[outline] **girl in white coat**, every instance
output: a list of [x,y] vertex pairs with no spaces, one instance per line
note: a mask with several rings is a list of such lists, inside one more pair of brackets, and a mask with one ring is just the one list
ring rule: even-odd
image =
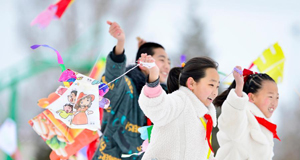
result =
[[216,158],[219,160],[271,160],[273,156],[273,147],[274,145],[273,138],[280,140],[276,133],[276,125],[270,122],[270,118],[277,107],[279,95],[277,85],[271,77],[263,73],[254,73],[250,70],[244,69],[243,74],[241,74],[241,67],[238,66],[233,73],[235,80],[228,89],[216,98],[214,102],[215,106],[222,106],[222,111],[218,121],[219,132],[217,133],[217,137],[220,147],[217,153]]
[[[208,58],[202,57],[196,57],[187,62],[184,67],[176,67],[171,69],[167,82],[169,94],[162,92],[162,89],[159,84],[159,69],[154,64],[152,68],[149,64],[149,76],[147,84],[144,86],[139,99],[139,103],[141,108],[145,114],[154,124],[149,145],[143,157],[143,160],[148,160],[152,159],[159,160],[193,160],[200,159],[198,160],[212,159],[213,157],[212,149],[210,139],[212,127],[216,125],[216,110],[212,103],[218,93],[219,81],[219,76],[217,70],[217,63]],[[154,61],[152,57],[145,54],[141,55],[141,62],[152,63],[152,65]]]

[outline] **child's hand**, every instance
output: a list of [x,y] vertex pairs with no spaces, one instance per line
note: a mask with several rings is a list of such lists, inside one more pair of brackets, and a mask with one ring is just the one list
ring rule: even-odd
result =
[[110,25],[109,32],[112,36],[118,40],[117,44],[115,48],[115,54],[117,55],[121,55],[123,53],[124,49],[125,38],[125,34],[121,28],[118,24],[119,23],[107,21],[107,24]]
[[114,22],[107,21],[107,24],[110,25],[109,32],[111,35],[119,41],[125,41],[125,34],[121,28],[118,23]]
[[[159,69],[155,63],[155,61],[153,57],[149,55],[146,54],[146,53],[142,53],[144,54],[141,54],[140,63],[143,69],[146,68],[148,70],[149,76],[149,81],[150,83],[153,82],[159,78]],[[143,67],[143,63],[148,63],[151,65],[144,65]],[[151,66],[154,62],[155,65]]]
[[243,94],[242,94],[244,82],[242,71],[241,72],[242,68],[239,66],[237,66],[234,68],[233,75],[235,79],[236,85],[235,91],[238,96],[242,97]]

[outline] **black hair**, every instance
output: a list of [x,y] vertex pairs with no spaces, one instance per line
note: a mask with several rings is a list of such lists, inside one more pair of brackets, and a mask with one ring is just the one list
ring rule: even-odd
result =
[[[256,93],[262,88],[262,85],[263,81],[269,81],[276,82],[267,74],[263,73],[259,73],[257,74],[253,74],[248,76],[246,81],[244,83],[243,90],[246,94],[251,93],[255,94]],[[236,87],[236,84],[235,79],[232,83],[225,91],[215,98],[214,102],[213,102],[215,106],[220,107],[221,107],[223,103],[226,99],[231,89],[232,89]]]
[[201,78],[205,77],[205,73],[206,69],[211,68],[213,68],[217,70],[218,66],[218,63],[208,57],[197,57],[193,58],[186,63],[184,67],[175,67],[170,70],[167,82],[168,92],[171,93],[174,91],[179,89],[179,85],[184,86],[186,86],[187,79],[190,77],[192,77],[197,83]]
[[147,53],[147,55],[151,55],[152,56],[154,55],[154,51],[153,50],[157,48],[161,48],[163,49],[165,48],[161,45],[157,43],[151,42],[147,42],[145,43],[139,47],[139,48],[136,55],[136,61],[140,58],[142,53]]
[[71,113],[73,110],[73,105],[70,103],[65,104],[63,107],[68,106],[72,107],[71,108]]
[[74,93],[75,95],[76,96],[77,96],[77,92],[78,91],[74,90],[73,91],[72,90],[70,94]]

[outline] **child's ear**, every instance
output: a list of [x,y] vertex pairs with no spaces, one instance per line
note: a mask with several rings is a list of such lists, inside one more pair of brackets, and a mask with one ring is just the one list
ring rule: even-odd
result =
[[194,79],[191,77],[190,76],[187,80],[186,85],[192,92],[194,89]]
[[254,102],[254,97],[253,93],[248,93],[249,102],[253,102],[252,103]]

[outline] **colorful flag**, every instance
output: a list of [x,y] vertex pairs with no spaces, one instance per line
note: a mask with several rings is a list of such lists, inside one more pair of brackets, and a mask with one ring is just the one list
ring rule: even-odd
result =
[[38,27],[42,28],[42,29],[47,27],[53,19],[60,19],[63,14],[68,7],[72,4],[74,0],[60,0],[60,1],[53,5],[52,3],[47,9],[42,12],[31,22],[31,26],[36,25],[38,25]]
[[10,118],[7,118],[1,126],[0,129],[0,149],[4,151],[7,154],[11,156],[17,151],[17,132],[16,125],[15,121]]
[[96,62],[93,68],[92,69],[92,70],[89,76],[90,77],[94,79],[98,79],[100,76],[100,75],[103,71],[105,67],[106,59],[105,57],[100,57]]
[[60,86],[55,92],[51,93],[47,98],[43,98],[38,101],[38,105],[46,110],[29,121],[29,123],[33,128],[43,139],[53,151],[50,155],[50,159],[53,160],[66,159],[79,151],[83,147],[88,145],[92,142],[96,142],[100,134],[97,132],[100,128],[100,117],[99,108],[108,108],[110,101],[103,97],[108,91],[108,86],[101,82],[92,78],[73,71],[69,69],[66,69],[61,56],[57,50],[47,45],[34,45],[30,48],[35,49],[41,46],[50,48],[56,52],[58,62],[63,72],[59,79],[59,81],[64,83],[64,87]]
[[285,57],[283,52],[281,48],[278,43],[276,43],[264,51],[261,56],[256,59],[253,63],[257,66],[259,71],[263,73],[265,73],[272,77],[276,82],[277,83],[282,82],[283,78],[284,68]]

